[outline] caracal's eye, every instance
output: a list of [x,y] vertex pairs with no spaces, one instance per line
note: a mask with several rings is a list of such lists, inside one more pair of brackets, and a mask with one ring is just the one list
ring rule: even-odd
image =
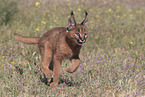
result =
[[84,33],[84,38],[88,37],[87,36],[87,33]]
[[79,37],[80,36],[80,32],[79,34],[80,30],[79,28],[77,33],[74,34]]
[[79,37],[80,35],[81,34],[77,32],[77,33],[74,34]]
[[87,36],[87,33],[84,33],[84,36]]

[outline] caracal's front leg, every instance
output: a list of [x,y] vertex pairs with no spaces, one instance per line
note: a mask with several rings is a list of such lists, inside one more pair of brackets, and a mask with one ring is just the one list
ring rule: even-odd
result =
[[80,59],[79,58],[76,58],[72,59],[72,64],[68,67],[66,69],[67,72],[72,73],[76,71],[79,66],[80,62]]
[[61,61],[58,60],[56,56],[54,56],[53,63],[53,81],[50,85],[50,86],[54,86],[58,85],[59,80],[61,73]]
[[41,67],[42,71],[48,79],[48,77],[52,77],[52,72],[53,74],[52,70],[49,69],[49,66],[52,59],[52,50],[50,45],[49,42],[46,42],[44,45],[44,49],[42,53],[42,58]]

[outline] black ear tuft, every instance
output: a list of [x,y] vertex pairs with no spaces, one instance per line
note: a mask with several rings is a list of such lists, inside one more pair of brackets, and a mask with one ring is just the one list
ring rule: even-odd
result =
[[85,18],[81,24],[82,25],[87,27],[88,18],[88,14],[86,10],[85,12]]
[[71,16],[74,15],[72,10],[71,12]]
[[85,11],[86,17],[88,15],[87,11]]

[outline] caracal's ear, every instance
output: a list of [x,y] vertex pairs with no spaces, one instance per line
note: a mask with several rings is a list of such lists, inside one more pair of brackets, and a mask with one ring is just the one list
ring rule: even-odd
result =
[[88,14],[85,10],[85,18],[81,24],[82,25],[86,27],[87,27],[88,19]]
[[71,16],[68,21],[67,31],[69,31],[75,28],[76,24],[76,23],[73,12],[72,10],[71,15]]

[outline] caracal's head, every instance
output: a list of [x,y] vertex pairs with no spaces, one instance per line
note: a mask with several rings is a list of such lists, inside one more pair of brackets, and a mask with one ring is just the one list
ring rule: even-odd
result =
[[82,23],[78,24],[77,25],[74,17],[73,10],[71,13],[71,16],[68,21],[67,32],[67,38],[68,36],[70,40],[71,39],[79,45],[81,45],[86,42],[86,40],[88,36],[87,26],[88,18],[88,14],[85,10],[85,16],[86,14],[84,21],[83,19]]

